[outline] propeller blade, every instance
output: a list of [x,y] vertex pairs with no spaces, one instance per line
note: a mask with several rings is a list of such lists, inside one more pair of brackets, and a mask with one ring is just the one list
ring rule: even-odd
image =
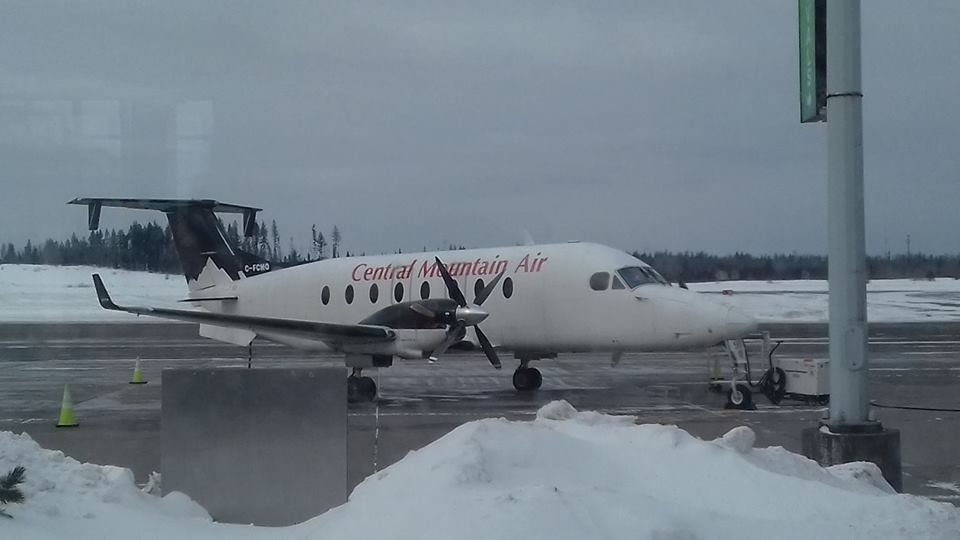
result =
[[457,282],[449,273],[446,267],[438,257],[435,258],[438,268],[445,283],[451,298],[457,302],[460,307],[465,307],[467,304],[466,300]]
[[488,284],[480,292],[476,297],[474,303],[479,306],[486,300],[496,287],[500,280],[503,276],[505,272],[505,268]]
[[481,346],[491,364],[497,369],[501,369],[502,365],[492,345],[486,335],[482,332],[478,326],[474,326],[475,331]]
[[426,317],[436,319],[437,315],[434,311],[427,307],[421,304],[417,303],[410,304],[410,309],[415,312]]
[[436,362],[439,356],[443,355],[450,346],[464,338],[466,325],[462,321],[458,321],[451,326],[447,333],[444,341],[434,350],[429,358],[430,362]]

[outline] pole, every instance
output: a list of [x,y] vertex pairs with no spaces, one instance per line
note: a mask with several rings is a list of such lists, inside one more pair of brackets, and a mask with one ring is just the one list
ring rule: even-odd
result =
[[829,338],[831,394],[828,425],[833,429],[868,425],[868,404],[866,392],[867,356],[866,287],[862,131],[860,0],[831,0],[827,3],[827,97],[829,272]]
[[801,437],[804,454],[825,466],[856,461],[868,461],[877,464],[888,483],[897,491],[902,490],[902,479],[899,430],[885,428],[871,417],[866,393],[868,360],[867,353],[866,283],[864,211],[861,69],[860,54],[860,0],[830,0],[826,2],[828,187],[830,400],[829,417],[820,426],[804,429]]

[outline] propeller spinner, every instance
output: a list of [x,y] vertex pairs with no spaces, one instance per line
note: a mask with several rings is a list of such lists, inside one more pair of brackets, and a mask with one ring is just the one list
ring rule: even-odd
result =
[[433,351],[430,360],[434,361],[455,343],[463,339],[467,326],[473,326],[481,347],[491,364],[498,370],[502,367],[500,360],[487,336],[481,330],[478,325],[490,315],[480,307],[496,287],[503,275],[504,271],[499,274],[477,294],[472,305],[468,304],[456,280],[451,276],[443,262],[437,256],[436,263],[450,296],[457,304],[456,309],[451,312],[446,312],[441,315],[449,325],[444,341]]

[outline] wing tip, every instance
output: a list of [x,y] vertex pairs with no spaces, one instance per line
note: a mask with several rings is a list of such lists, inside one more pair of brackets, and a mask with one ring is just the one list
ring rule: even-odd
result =
[[100,305],[105,309],[112,310],[119,310],[119,308],[112,300],[109,295],[99,274],[95,273],[92,276]]

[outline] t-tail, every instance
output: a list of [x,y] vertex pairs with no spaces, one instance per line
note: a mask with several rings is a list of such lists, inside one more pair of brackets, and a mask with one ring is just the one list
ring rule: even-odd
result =
[[181,265],[191,292],[195,293],[269,271],[272,263],[231,245],[215,213],[242,214],[244,237],[252,237],[256,230],[256,214],[260,208],[221,203],[214,200],[165,199],[77,198],[68,203],[88,206],[88,223],[90,231],[98,229],[101,207],[115,207],[156,210],[166,214]]

